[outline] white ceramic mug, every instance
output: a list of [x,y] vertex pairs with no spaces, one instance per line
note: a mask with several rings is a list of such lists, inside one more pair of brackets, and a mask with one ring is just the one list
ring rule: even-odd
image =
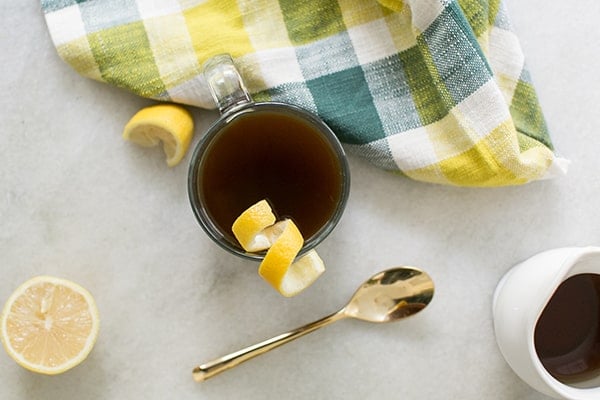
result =
[[561,283],[575,275],[587,273],[600,274],[600,247],[571,247],[550,250],[536,255],[509,270],[499,283],[494,294],[493,309],[494,325],[497,343],[505,359],[518,376],[535,389],[551,397],[577,400],[600,399],[600,375],[578,384],[566,384],[554,378],[543,365],[536,352],[534,337],[537,322],[544,309]]

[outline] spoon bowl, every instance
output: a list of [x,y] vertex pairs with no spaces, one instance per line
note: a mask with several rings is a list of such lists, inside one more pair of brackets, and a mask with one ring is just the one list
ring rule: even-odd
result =
[[425,308],[433,298],[434,288],[433,282],[429,275],[422,270],[412,267],[401,267],[387,270],[376,274],[360,286],[342,312],[347,316],[370,322],[389,322],[399,320],[414,314]]
[[379,323],[397,321],[415,314],[422,310],[431,302],[434,292],[434,286],[433,281],[427,273],[418,268],[404,266],[386,270],[371,277],[358,288],[346,306],[337,312],[314,322],[217,359],[195,367],[192,374],[195,381],[200,382],[237,365],[247,360],[338,320],[349,317],[369,322]]

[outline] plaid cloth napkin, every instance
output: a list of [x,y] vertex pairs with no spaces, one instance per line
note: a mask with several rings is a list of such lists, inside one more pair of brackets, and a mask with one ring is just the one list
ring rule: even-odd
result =
[[145,97],[208,108],[214,107],[200,69],[204,61],[218,53],[231,53],[255,100],[272,100],[293,103],[319,114],[332,128],[349,151],[363,156],[379,167],[422,181],[463,186],[497,186],[518,184],[565,173],[567,161],[556,157],[518,40],[511,28],[501,0],[192,0],[41,0],[49,31],[60,56],[82,75],[121,87]]

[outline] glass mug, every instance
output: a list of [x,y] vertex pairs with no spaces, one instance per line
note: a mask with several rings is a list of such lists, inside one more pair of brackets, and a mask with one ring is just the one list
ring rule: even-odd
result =
[[518,376],[538,391],[553,397],[575,400],[585,400],[600,399],[600,247],[567,247],[542,252],[517,265],[507,272],[498,284],[494,295],[493,306],[494,328],[497,342],[503,356]]
[[300,254],[313,248],[325,239],[341,218],[349,195],[350,175],[345,153],[337,137],[323,121],[308,111],[293,105],[275,102],[253,102],[229,54],[220,54],[205,62],[203,72],[212,95],[219,109],[220,117],[208,130],[194,149],[188,172],[188,194],[193,211],[199,223],[210,238],[227,251],[243,258],[260,260],[265,253],[249,253],[243,250],[233,235],[231,227],[235,219],[250,206],[263,199],[269,202],[278,220],[291,217],[306,240]]

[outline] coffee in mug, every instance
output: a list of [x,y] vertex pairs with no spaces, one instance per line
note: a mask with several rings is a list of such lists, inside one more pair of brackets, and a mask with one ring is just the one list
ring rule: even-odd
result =
[[292,218],[305,240],[300,255],[315,247],[331,232],[340,219],[349,196],[350,178],[349,167],[342,145],[327,124],[316,115],[295,105],[277,102],[253,102],[231,57],[225,53],[209,59],[204,66],[204,75],[221,115],[203,136],[193,152],[188,175],[188,192],[192,208],[199,223],[214,241],[229,252],[242,257],[258,260],[265,254],[245,252],[234,237],[231,228],[234,221],[247,208],[263,199],[269,202],[277,219]]

